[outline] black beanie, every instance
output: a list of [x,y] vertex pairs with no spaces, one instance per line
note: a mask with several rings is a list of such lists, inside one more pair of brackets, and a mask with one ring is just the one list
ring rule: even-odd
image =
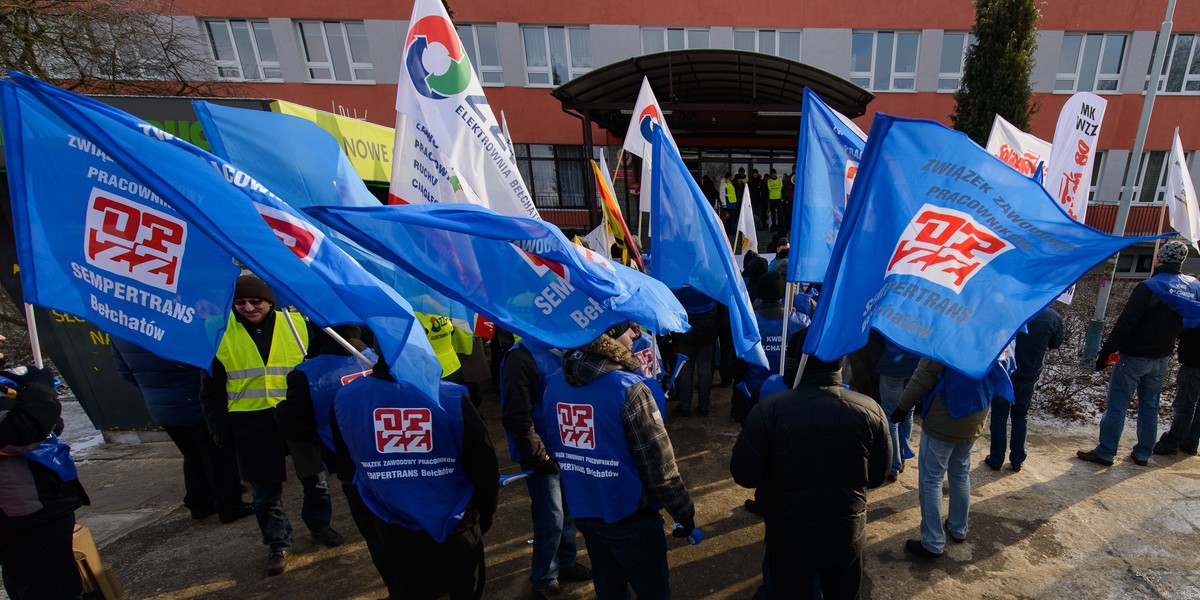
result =
[[628,321],[624,321],[614,325],[607,330],[605,334],[614,339],[618,338],[631,328],[632,323]]
[[275,297],[266,283],[256,276],[252,275],[241,275],[236,282],[234,296],[235,299],[244,298],[257,298],[265,300],[273,305],[277,304],[276,303]]

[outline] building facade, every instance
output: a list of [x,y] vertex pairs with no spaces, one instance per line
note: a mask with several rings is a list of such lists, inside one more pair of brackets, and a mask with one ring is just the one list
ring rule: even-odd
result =
[[[876,112],[932,119],[948,124],[975,13],[970,0],[919,2],[860,0],[851,4],[665,0],[654,5],[628,0],[601,3],[522,0],[451,0],[453,19],[494,111],[506,116],[521,168],[540,208],[555,212],[563,225],[585,225],[588,176],[582,121],[566,113],[550,92],[557,86],[605,65],[663,50],[721,48],[772,54],[814,66],[869,90],[876,96],[856,122],[867,131]],[[354,3],[205,0],[180,0],[174,4],[176,26],[191,29],[213,63],[213,76],[228,82],[243,96],[277,98],[389,126],[393,125],[395,92],[412,3],[366,0]],[[1030,132],[1050,141],[1061,105],[1075,91],[1093,91],[1108,100],[1090,192],[1089,224],[1110,231],[1143,105],[1153,51],[1168,1],[1057,0],[1043,4],[1032,82],[1038,107]],[[1177,126],[1193,172],[1200,168],[1192,151],[1200,144],[1200,5],[1181,1],[1176,8],[1162,79],[1137,177],[1127,234],[1155,232],[1165,192],[1167,154]],[[677,139],[691,167],[705,173],[747,169],[790,171],[794,164],[795,140],[764,139],[749,134],[743,139],[695,142]],[[622,140],[611,132],[593,126],[590,139],[613,160]],[[1129,254],[1118,269],[1127,274],[1148,273],[1150,256]],[[658,89],[659,102],[670,102]]]

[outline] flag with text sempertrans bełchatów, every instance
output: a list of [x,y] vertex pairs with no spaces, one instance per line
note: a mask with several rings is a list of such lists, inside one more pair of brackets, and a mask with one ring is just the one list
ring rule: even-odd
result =
[[206,235],[267,282],[275,293],[291,302],[321,327],[358,322],[371,328],[389,365],[406,367],[392,370],[397,379],[404,377],[435,400],[438,396],[439,364],[408,303],[355,262],[306,219],[251,176],[227,162],[120,110],[13,72],[12,81],[66,121],[115,162],[178,211],[189,224]]
[[63,120],[38,96],[7,81],[0,81],[0,106],[17,251],[24,301],[81,317],[108,334],[143,347],[168,359],[209,369],[227,321],[237,269],[229,255],[188,222],[136,176],[114,162],[85,133]]
[[734,261],[729,241],[714,211],[685,165],[680,155],[659,126],[653,128],[653,164],[651,214],[652,259],[650,263],[651,275],[674,290],[689,285],[728,308],[735,353],[744,360],[764,367],[768,366],[758,327],[742,277]]
[[[194,100],[193,106],[214,154],[224,158],[262,183],[296,210],[321,205],[344,206],[379,206],[380,202],[368,190],[336,139],[313,122],[290,115],[229,107]],[[374,276],[394,289],[411,304],[416,312],[448,316],[466,323],[473,323],[473,314],[460,303],[450,300],[386,261],[365,251],[350,239],[318,222],[313,222],[316,226]]]
[[631,320],[657,333],[687,330],[686,313],[670,291],[658,281],[568,241],[556,227],[539,219],[501,215],[485,207],[467,204],[362,207],[312,207],[306,212],[352,238],[369,250],[393,262],[449,296],[455,298],[509,330],[556,348],[576,348],[593,340],[615,323]]
[[829,361],[865,346],[871,326],[903,348],[950,366],[972,377],[981,377],[1019,328],[1092,267],[1123,248],[1154,237],[1114,237],[1072,220],[1041,186],[994,157],[962,134],[930,121],[906,119],[881,114],[876,116],[803,352]]
[[812,90],[806,87],[804,91],[799,138],[789,258],[787,281],[822,283],[843,217],[867,137],[848,119],[827,106]]

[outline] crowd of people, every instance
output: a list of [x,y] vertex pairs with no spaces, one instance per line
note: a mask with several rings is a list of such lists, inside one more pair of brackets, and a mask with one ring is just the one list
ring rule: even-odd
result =
[[[665,509],[673,538],[702,539],[693,501],[664,423],[669,399],[676,418],[709,418],[714,387],[730,386],[730,416],[742,424],[728,467],[735,483],[755,491],[745,507],[766,521],[760,598],[857,598],[863,577],[867,490],[896,480],[910,458],[917,458],[920,527],[902,549],[916,560],[935,560],[969,536],[972,449],[991,415],[991,444],[983,465],[1020,471],[1026,459],[1027,414],[1047,351],[1063,345],[1063,319],[1050,307],[1031,319],[981,379],[973,379],[874,334],[866,347],[843,360],[801,359],[801,351],[820,288],[786,286],[787,238],[778,237],[776,261],[748,254],[744,270],[769,366],[752,365],[732,356],[726,307],[691,288],[675,290],[693,328],[688,333],[658,338],[631,322],[618,323],[581,348],[553,348],[527,337],[493,355],[509,456],[525,473],[533,535],[529,582],[533,598],[563,598],[568,584],[591,581],[598,598],[670,598]],[[299,515],[313,540],[330,547],[345,541],[335,528],[327,472],[339,480],[353,522],[391,598],[482,598],[487,578],[483,539],[497,512],[500,460],[461,373],[443,380],[436,399],[397,379],[372,350],[370,331],[353,325],[322,330],[279,306],[265,282],[250,274],[236,281],[232,317],[209,372],[169,362],[131,344],[115,341],[111,352],[120,373],[140,388],[151,413],[183,454],[184,503],[196,521],[215,515],[222,524],[255,515],[266,551],[265,575],[286,573],[295,533],[282,501],[289,454],[304,495]],[[80,587],[69,545],[75,509],[88,501],[68,455],[53,433],[62,421],[49,370],[0,373],[11,391],[0,399],[0,555],[6,589],[13,599],[79,597]],[[1112,466],[1131,397],[1138,395],[1138,442],[1129,458],[1144,466],[1152,454],[1196,454],[1200,435],[1200,333],[1185,327],[1171,286],[1181,281],[1187,246],[1173,240],[1158,250],[1155,276],[1136,287],[1102,348],[1096,369],[1115,365],[1097,447],[1077,453],[1081,460]],[[1181,367],[1172,428],[1157,440],[1158,395],[1177,339]],[[918,446],[910,446],[914,414],[922,421]],[[577,533],[584,537],[591,566],[579,559]],[[438,353],[448,375],[461,371],[447,366],[455,350]],[[943,519],[943,483],[948,480],[949,510]],[[446,332],[431,320],[430,337]]]

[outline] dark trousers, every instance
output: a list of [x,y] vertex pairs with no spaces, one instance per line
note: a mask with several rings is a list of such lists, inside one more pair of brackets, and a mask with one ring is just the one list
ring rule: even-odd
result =
[[363,537],[372,561],[389,591],[389,598],[400,598],[401,578],[397,568],[389,556],[378,532],[378,519],[365,504],[356,486],[352,483],[342,482],[342,489],[347,501],[350,514],[358,530]]
[[631,587],[638,600],[665,600],[670,598],[670,592],[666,542],[662,517],[656,512],[640,518],[631,518],[615,523],[606,523],[598,519],[576,519],[576,527],[584,536],[592,566],[596,597],[600,600],[627,600]]
[[[253,502],[264,545],[268,546],[271,551],[291,550],[293,528],[283,509],[282,494],[283,482],[250,482],[253,495]],[[324,472],[319,474],[300,478],[304,491],[301,513],[302,520],[313,535],[330,528],[332,513],[332,502]]]
[[713,381],[712,362],[715,343],[710,341],[704,344],[680,343],[680,353],[688,356],[688,360],[681,368],[677,379],[679,406],[679,410],[690,410],[692,405],[693,390],[698,390],[697,409],[705,412],[710,409],[711,390]]
[[223,451],[215,445],[206,425],[202,424],[163,427],[182,455],[185,493],[184,503],[190,510],[200,512],[215,508],[220,512],[236,510],[243,504],[240,477],[238,473],[236,461],[232,454]]
[[0,561],[5,589],[12,600],[67,600],[79,598],[82,593],[82,584],[72,549],[75,514],[70,512],[46,523],[20,532],[0,534]]
[[860,546],[856,551],[847,553],[839,560],[821,560],[821,566],[796,560],[786,549],[775,552],[768,551],[764,559],[764,587],[761,594],[767,598],[783,600],[818,598],[829,600],[859,599],[863,570],[862,554]]
[[392,595],[393,600],[434,600],[443,592],[448,593],[451,600],[477,600],[483,597],[486,578],[482,534],[473,509],[468,508],[464,521],[470,519],[451,532],[443,542],[438,543],[425,531],[413,531],[399,525],[378,522],[379,535],[387,552],[398,569],[397,573],[403,583],[397,594]]

